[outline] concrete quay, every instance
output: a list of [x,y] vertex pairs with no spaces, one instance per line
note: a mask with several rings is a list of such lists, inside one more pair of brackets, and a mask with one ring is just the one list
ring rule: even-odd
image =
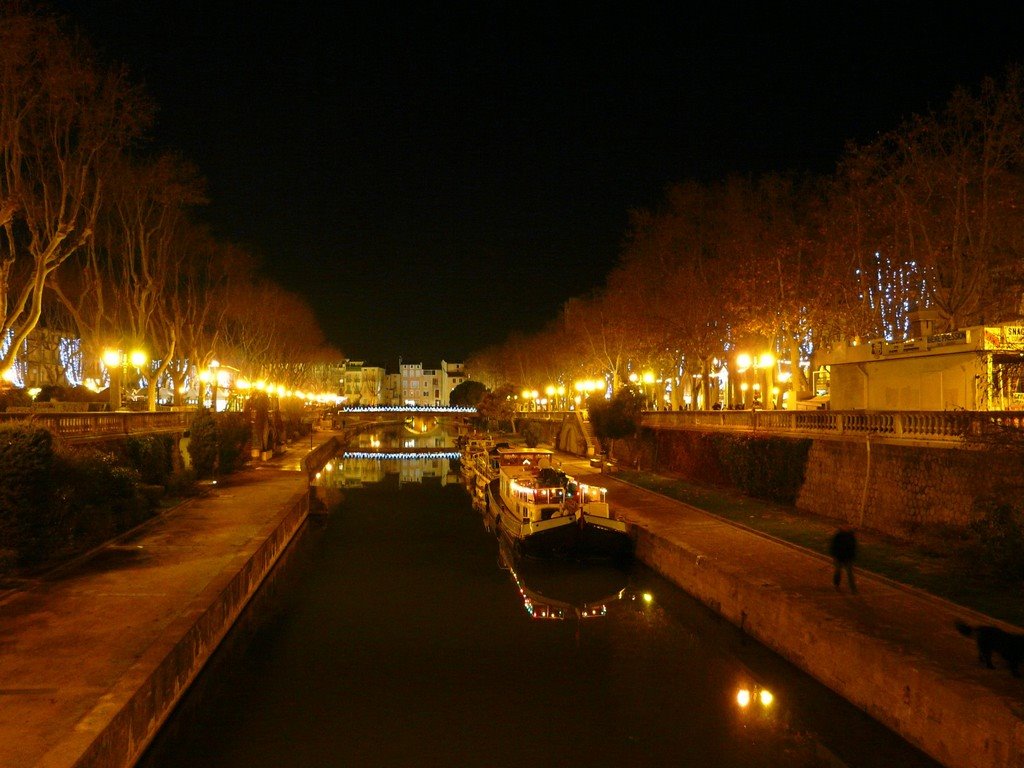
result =
[[307,451],[293,448],[281,457],[226,479],[206,493],[159,516],[78,563],[0,595],[0,766],[7,768],[64,768],[92,766],[130,766],[136,761],[306,518],[308,511],[308,482],[300,461]]
[[[309,497],[302,448],[294,448],[284,456],[233,477],[207,494],[168,512],[79,563],[0,596],[0,767],[132,766],[305,519]],[[565,469],[582,479],[608,486],[616,513],[631,524],[642,561],[950,768],[1003,768],[1024,766],[1024,683],[1003,669],[989,670],[979,666],[973,642],[956,633],[952,622],[997,623],[946,602],[859,570],[857,596],[833,590],[828,558],[738,526],[689,506],[594,472],[584,460],[563,456]]]
[[1021,631],[960,606],[857,569],[857,594],[836,591],[831,583],[832,565],[828,557],[761,534],[677,501],[617,480],[614,474],[596,474],[585,461],[567,457],[562,466],[581,480],[608,487],[615,515],[629,523],[636,542],[636,555],[641,561],[897,733],[942,764],[954,768],[1019,768],[1024,765],[1024,680],[1013,677],[997,655],[995,671],[980,666],[974,641],[959,634],[953,626],[956,619]]

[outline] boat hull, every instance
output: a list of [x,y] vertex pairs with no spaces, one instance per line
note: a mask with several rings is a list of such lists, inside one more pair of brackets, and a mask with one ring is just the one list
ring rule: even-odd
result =
[[633,555],[633,541],[624,522],[609,518],[584,515],[580,527],[578,548],[584,557],[591,560],[625,560]]

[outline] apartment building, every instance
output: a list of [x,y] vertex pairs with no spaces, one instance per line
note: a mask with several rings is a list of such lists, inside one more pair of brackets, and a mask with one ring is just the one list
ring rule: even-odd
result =
[[409,364],[400,362],[399,373],[392,382],[391,388],[395,395],[394,403],[402,405],[435,406],[448,406],[451,391],[466,379],[463,363],[452,363],[442,360],[439,369],[424,368],[422,363]]
[[341,386],[345,404],[350,405],[379,405],[388,403],[389,399],[386,384],[386,372],[382,367],[368,366],[362,361],[350,361],[345,361]]

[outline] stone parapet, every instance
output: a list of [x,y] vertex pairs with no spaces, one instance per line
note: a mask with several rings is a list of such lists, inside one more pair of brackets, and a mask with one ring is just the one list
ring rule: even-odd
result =
[[634,528],[637,555],[643,562],[888,727],[944,765],[953,768],[1019,768],[1024,755],[1024,722],[1017,697],[1000,695],[950,671],[949,665],[896,640],[887,632],[870,632],[860,614],[844,615],[804,593],[773,582],[765,573],[736,565],[742,560],[716,558],[673,536],[673,541],[641,526]]

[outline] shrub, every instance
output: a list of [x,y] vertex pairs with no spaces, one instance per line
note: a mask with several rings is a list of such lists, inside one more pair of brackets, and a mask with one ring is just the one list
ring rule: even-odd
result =
[[521,435],[524,440],[527,447],[534,448],[540,444],[541,440],[541,429],[539,425],[533,422],[526,422],[521,429]]
[[208,478],[214,476],[218,454],[218,443],[217,422],[211,413],[205,408],[199,410],[191,425],[188,450],[193,468],[199,478]]
[[804,478],[807,459],[812,440],[774,437],[715,435],[712,441],[720,462],[727,472],[732,483],[746,495],[784,503],[794,503]]
[[23,563],[35,561],[44,556],[50,543],[55,513],[51,499],[54,459],[52,435],[42,428],[20,424],[0,427],[0,542],[18,553],[18,560]]
[[53,553],[82,550],[114,537],[149,518],[151,507],[139,493],[140,479],[136,470],[123,464],[115,454],[91,448],[62,451],[57,454],[55,465],[55,510],[58,518]]
[[217,424],[218,456],[219,471],[223,474],[228,474],[242,468],[248,460],[251,434],[251,427],[247,417],[244,413],[231,412],[219,414]]
[[962,556],[968,571],[973,575],[992,578],[1004,582],[1019,582],[1024,580],[1024,525],[1020,511],[1007,504],[993,504],[982,518],[971,524],[969,528],[973,540],[962,549]]
[[192,496],[196,494],[196,484],[197,476],[194,469],[188,468],[173,473],[167,478],[166,487],[167,495],[178,498]]
[[30,407],[33,401],[24,389],[11,388],[0,393],[0,411],[5,411],[13,407],[20,407],[18,408]]
[[136,437],[128,437],[126,448],[126,453],[129,463],[138,472],[142,482],[151,485],[164,485],[172,470],[171,462],[171,438],[164,436],[148,436]]

